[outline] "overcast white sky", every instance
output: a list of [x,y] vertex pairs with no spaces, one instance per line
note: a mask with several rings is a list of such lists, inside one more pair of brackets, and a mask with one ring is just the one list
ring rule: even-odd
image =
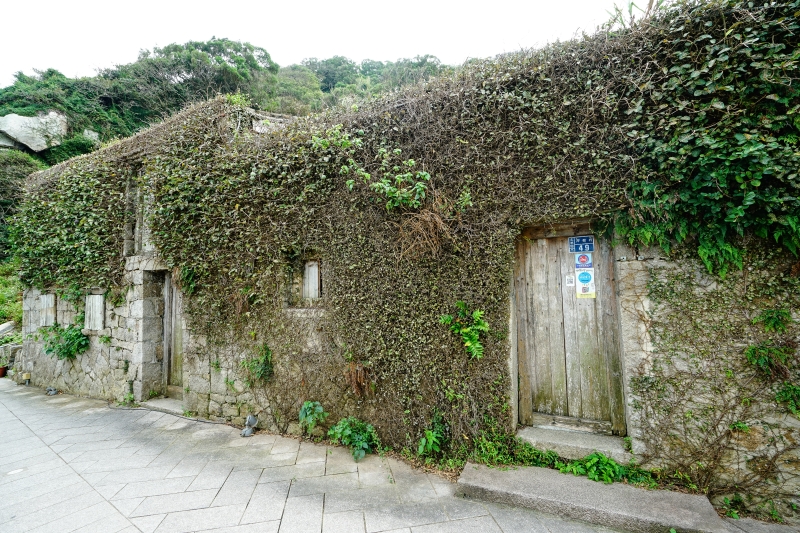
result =
[[266,49],[280,66],[297,63],[308,57],[326,58],[335,55],[344,55],[358,62],[363,59],[390,60],[429,53],[435,55],[448,64],[459,64],[471,57],[489,57],[502,53],[570,38],[581,30],[590,33],[607,18],[616,0],[493,0],[480,2],[423,0],[402,0],[391,2],[354,0],[350,1],[198,0],[193,1],[151,0],[121,1],[105,0],[44,0],[37,2],[3,2],[2,12],[4,23],[0,37],[3,53],[0,57],[0,88],[12,84],[15,71],[33,74],[33,69],[55,68],[69,76],[94,75],[97,69],[136,61],[139,50],[194,40],[207,40],[214,36],[249,42]]

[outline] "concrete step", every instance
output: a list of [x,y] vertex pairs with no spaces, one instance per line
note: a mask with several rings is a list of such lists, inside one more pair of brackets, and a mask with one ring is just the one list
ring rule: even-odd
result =
[[486,466],[467,463],[459,479],[457,493],[470,498],[524,507],[559,516],[633,532],[654,533],[668,533],[671,528],[682,533],[728,533],[732,530],[718,515],[707,498],[701,495],[692,495],[669,491],[642,489],[619,483],[608,485],[545,468],[525,467],[508,470],[493,469]]
[[535,447],[542,450],[553,450],[561,457],[569,459],[580,459],[596,451],[600,452],[621,464],[628,464],[634,456],[625,450],[622,438],[618,437],[556,427],[547,427],[535,426],[533,427],[522,427],[517,432],[518,437],[528,442]]

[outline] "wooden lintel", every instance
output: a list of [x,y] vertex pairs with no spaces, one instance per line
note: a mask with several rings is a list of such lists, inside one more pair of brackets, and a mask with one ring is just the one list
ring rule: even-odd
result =
[[580,235],[588,235],[592,234],[591,225],[591,219],[581,219],[570,221],[538,226],[533,226],[525,228],[522,232],[523,237],[529,239],[536,239],[560,237],[568,237]]

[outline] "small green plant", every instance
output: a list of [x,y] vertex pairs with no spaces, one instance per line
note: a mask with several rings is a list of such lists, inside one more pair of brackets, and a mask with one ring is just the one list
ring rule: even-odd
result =
[[184,387],[184,392],[188,394],[190,392],[190,388],[188,385]]
[[195,418],[196,416],[196,412],[189,410],[183,410],[183,416],[187,418]]
[[267,382],[272,376],[274,372],[272,356],[272,351],[265,343],[259,346],[257,355],[255,358],[243,360],[240,364],[242,368],[248,371],[252,379],[251,384],[255,381],[260,382]]
[[721,506],[726,516],[730,518],[739,519],[740,517],[739,513],[743,511],[745,502],[740,494],[736,493],[731,500],[727,497],[724,498]]
[[221,370],[221,361],[218,359],[216,359],[210,363],[211,368],[212,368],[218,372]]
[[185,266],[180,268],[180,285],[183,290],[187,295],[191,295],[196,291],[198,279],[198,276],[195,270]]
[[350,447],[355,461],[359,460],[379,446],[379,440],[376,432],[373,426],[353,417],[342,418],[335,426],[329,429],[328,436],[335,442]]
[[765,332],[785,333],[787,326],[793,322],[790,311],[785,309],[768,309],[763,311],[751,321],[754,325],[760,323],[763,325]]
[[311,435],[314,429],[319,422],[324,422],[329,415],[329,413],[325,412],[319,401],[305,401],[302,406],[299,412],[299,422],[301,427],[307,434]]
[[441,382],[443,387],[443,391],[446,397],[449,402],[454,403],[457,401],[463,400],[465,394],[456,393],[454,389],[448,385],[446,381],[442,380]]
[[[414,173],[410,170],[415,164],[414,160],[409,159],[402,163],[408,170],[390,177],[386,175],[378,181],[371,183],[370,188],[387,198],[386,209],[390,210],[398,207],[419,208],[426,196],[427,183],[430,179],[430,174],[423,171],[418,171]],[[399,171],[401,167],[393,167],[394,171]]]
[[237,392],[235,388],[235,380],[229,378],[225,378],[225,382],[226,386],[231,392],[235,393]]
[[485,427],[474,441],[475,449],[470,455],[471,460],[493,466],[508,466],[512,465],[533,466],[556,469],[564,473],[571,473],[578,476],[586,476],[593,480],[608,483],[624,481],[633,484],[655,488],[656,482],[653,473],[639,467],[632,461],[627,465],[621,465],[612,459],[598,452],[581,459],[572,461],[563,461],[554,451],[542,451],[501,428],[494,419],[485,418]]
[[781,389],[776,393],[775,399],[777,403],[787,403],[787,409],[795,416],[800,417],[800,387],[790,382],[786,381],[783,384]]
[[40,329],[43,336],[45,353],[53,356],[61,360],[72,359],[88,350],[89,346],[89,337],[83,334],[80,327],[73,324],[63,328],[57,324]]
[[248,107],[252,105],[249,97],[247,94],[239,93],[230,93],[225,95],[226,102],[231,105],[235,106],[244,107]]
[[[387,199],[386,209],[391,210],[399,207],[403,207],[415,209],[421,206],[426,197],[427,185],[431,178],[430,173],[423,171],[412,171],[417,163],[412,159],[404,160],[399,164],[392,164],[390,160],[394,157],[399,157],[403,150],[396,148],[391,150],[384,147],[379,149],[378,157],[381,161],[380,171],[382,175],[380,179],[371,183],[372,176],[356,165],[351,158],[348,165],[341,166],[340,174],[348,174],[352,169],[373,190]],[[355,179],[348,179],[345,184],[351,191],[355,183]],[[469,197],[464,201],[470,201]]]
[[456,302],[457,311],[455,315],[444,315],[440,316],[440,323],[449,326],[451,331],[461,337],[465,348],[470,357],[474,359],[481,359],[483,356],[484,348],[480,341],[480,334],[488,332],[489,328],[487,322],[482,319],[484,311],[478,310],[470,312],[466,303],[461,301]]
[[748,346],[745,351],[745,356],[749,362],[755,366],[763,373],[769,375],[775,375],[784,377],[788,375],[787,361],[794,352],[793,348],[769,343],[759,343],[761,344]]
[[584,475],[592,480],[609,484],[622,480],[623,467],[612,459],[599,452],[595,452],[584,458],[579,460],[572,461],[566,464],[560,463],[556,465],[562,473],[572,473],[575,475]]
[[424,457],[432,457],[440,453],[444,444],[445,436],[447,431],[447,427],[439,414],[435,412],[433,418],[432,422],[430,427],[424,430],[424,434],[420,439],[418,445],[418,455]]
[[23,341],[23,334],[20,332],[14,332],[0,337],[0,346],[11,344],[21,344]]
[[441,444],[443,436],[435,430],[427,429],[424,431],[424,435],[420,440],[418,446],[418,455],[423,456],[432,456],[441,452]]
[[9,356],[5,355],[1,355],[3,356],[0,356],[0,368],[7,367],[9,366],[10,360]]
[[122,401],[118,404],[123,405],[130,407],[137,406],[134,395],[132,395],[134,394],[129,392],[124,395]]
[[735,421],[728,426],[733,431],[739,431],[745,433],[749,433],[751,427],[746,423],[742,421]]
[[107,335],[101,335],[98,340],[101,344],[110,345],[112,340],[111,336]]
[[630,453],[633,453],[632,444],[632,438],[629,436],[627,436],[623,438],[623,446],[626,451]]

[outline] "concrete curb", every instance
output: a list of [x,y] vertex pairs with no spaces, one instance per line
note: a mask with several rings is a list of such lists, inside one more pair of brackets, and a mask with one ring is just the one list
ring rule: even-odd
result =
[[519,506],[590,523],[644,533],[669,533],[671,527],[681,533],[728,533],[732,530],[717,514],[706,497],[669,491],[647,490],[623,484],[605,484],[543,468],[525,467],[509,470],[500,470],[468,463],[459,478],[457,493],[471,498]]

